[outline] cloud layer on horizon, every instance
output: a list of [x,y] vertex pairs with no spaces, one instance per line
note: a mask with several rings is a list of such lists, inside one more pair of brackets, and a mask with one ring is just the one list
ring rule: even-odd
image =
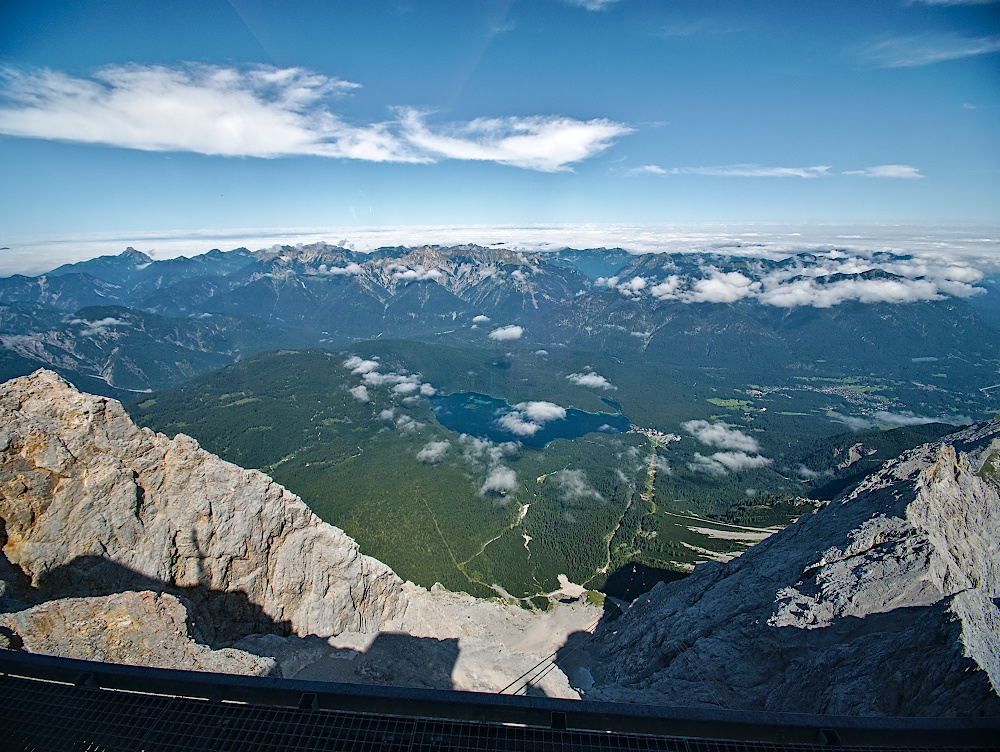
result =
[[489,161],[545,172],[561,171],[608,148],[615,139],[632,131],[628,126],[605,119],[580,120],[556,116],[484,118],[438,126],[428,124],[428,113],[409,107],[397,108],[394,119],[359,125],[351,124],[327,108],[329,101],[358,88],[359,84],[317,74],[302,68],[236,67],[191,64],[179,67],[130,65],[105,67],[87,79],[52,70],[25,72],[8,68],[0,71],[2,103],[0,107],[0,133],[13,136],[108,145],[138,150],[192,152],[208,155],[270,158],[303,155],[381,162],[429,163],[445,159]]
[[967,298],[985,291],[974,285],[985,277],[981,271],[963,262],[937,261],[883,253],[853,254],[838,250],[817,252],[787,257],[780,266],[767,266],[760,262],[749,263],[741,270],[727,271],[711,263],[701,264],[698,275],[676,273],[672,260],[665,263],[658,275],[644,270],[644,276],[597,278],[596,285],[615,289],[625,297],[635,298],[648,296],[658,300],[674,300],[686,303],[732,303],[744,299],[754,299],[763,304],[787,308],[807,305],[825,309],[849,301],[868,303],[903,303],[921,300],[939,300],[949,296]]

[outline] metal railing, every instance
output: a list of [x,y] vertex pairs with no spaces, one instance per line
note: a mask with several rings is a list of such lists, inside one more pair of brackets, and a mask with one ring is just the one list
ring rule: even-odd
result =
[[[267,708],[283,708],[314,713],[332,712],[409,719],[432,719],[469,724],[489,724],[568,733],[574,732],[671,738],[687,750],[695,740],[699,749],[810,749],[834,744],[861,749],[1000,749],[1000,719],[846,717],[652,706],[545,698],[215,674],[111,664],[0,650],[0,672],[8,683],[28,678],[40,698],[45,696],[44,684],[54,687],[51,713],[62,719],[67,711],[57,705],[75,692],[103,697],[105,702],[125,701],[130,694],[197,700],[196,709],[219,703],[235,703]],[[19,721],[8,703],[5,722],[8,729],[17,729]],[[137,716],[132,721],[140,725],[150,719]],[[8,694],[22,691],[10,683]]]

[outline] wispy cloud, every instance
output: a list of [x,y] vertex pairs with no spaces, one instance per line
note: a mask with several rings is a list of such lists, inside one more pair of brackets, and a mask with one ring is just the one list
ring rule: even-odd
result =
[[8,69],[1,71],[0,133],[15,136],[108,145],[147,151],[182,151],[209,155],[271,158],[304,155],[382,162],[426,163],[446,159],[491,161],[539,171],[561,171],[608,148],[615,139],[632,131],[627,126],[604,119],[582,121],[559,116],[483,119],[431,126],[427,114],[411,108],[400,108],[393,119],[378,123],[350,124],[329,109],[332,102],[360,85],[297,68],[242,68],[201,65],[176,67],[131,65],[106,67],[87,79],[49,70],[25,72]]
[[664,175],[668,174],[668,171],[658,165],[650,164],[628,169],[624,171],[626,175],[632,176],[637,175],[651,174],[656,175]]
[[604,119],[582,121],[557,117],[538,117],[477,119],[467,123],[450,125],[433,131],[425,122],[425,114],[413,109],[405,109],[401,115],[402,136],[408,144],[435,158],[488,161],[548,172],[567,170],[570,165],[605,150],[615,138],[632,131],[627,126]]
[[915,67],[996,52],[1000,50],[1000,34],[983,37],[966,37],[955,35],[925,34],[886,39],[872,44],[862,51],[862,57],[870,63],[883,68]]
[[568,4],[584,8],[584,9],[592,11],[599,11],[606,10],[619,1],[620,0],[562,0]]
[[682,427],[699,441],[704,444],[724,449],[730,449],[754,452],[759,452],[759,444],[754,438],[720,421],[713,423],[703,420],[692,420],[683,423]]
[[888,164],[875,166],[860,170],[845,171],[843,174],[850,175],[860,175],[870,177],[886,178],[909,179],[920,179],[926,177],[920,173],[918,168],[908,165],[902,164]]
[[593,499],[599,501],[605,501],[604,497],[595,489],[588,484],[585,472],[579,469],[572,470],[566,469],[550,474],[560,489],[560,496],[565,501],[571,501],[585,499]]
[[749,164],[699,167],[675,167],[665,171],[671,174],[690,174],[710,176],[765,177],[788,177],[813,178],[825,176],[831,168],[827,166],[795,167],[772,167]]

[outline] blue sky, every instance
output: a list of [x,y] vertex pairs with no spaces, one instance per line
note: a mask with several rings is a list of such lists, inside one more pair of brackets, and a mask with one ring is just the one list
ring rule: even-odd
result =
[[895,0],[883,2],[661,2],[578,0],[423,2],[115,2],[89,3],[30,1],[0,4],[0,222],[6,246],[47,237],[179,235],[213,229],[324,228],[602,223],[921,223],[995,225],[1000,222],[1000,3]]

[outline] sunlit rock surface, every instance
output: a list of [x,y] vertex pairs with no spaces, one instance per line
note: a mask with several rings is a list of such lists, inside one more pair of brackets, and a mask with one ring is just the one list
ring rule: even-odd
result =
[[117,401],[79,393],[51,372],[41,371],[0,386],[0,514],[6,531],[2,550],[9,562],[22,570],[42,597],[97,595],[125,590],[170,589],[184,591],[210,641],[225,640],[228,636],[277,629],[302,634],[335,634],[345,630],[372,631],[403,612],[405,603],[399,578],[383,563],[361,554],[356,543],[340,530],[321,521],[298,498],[260,472],[239,468],[201,449],[194,440],[181,434],[172,440],[135,426]]

